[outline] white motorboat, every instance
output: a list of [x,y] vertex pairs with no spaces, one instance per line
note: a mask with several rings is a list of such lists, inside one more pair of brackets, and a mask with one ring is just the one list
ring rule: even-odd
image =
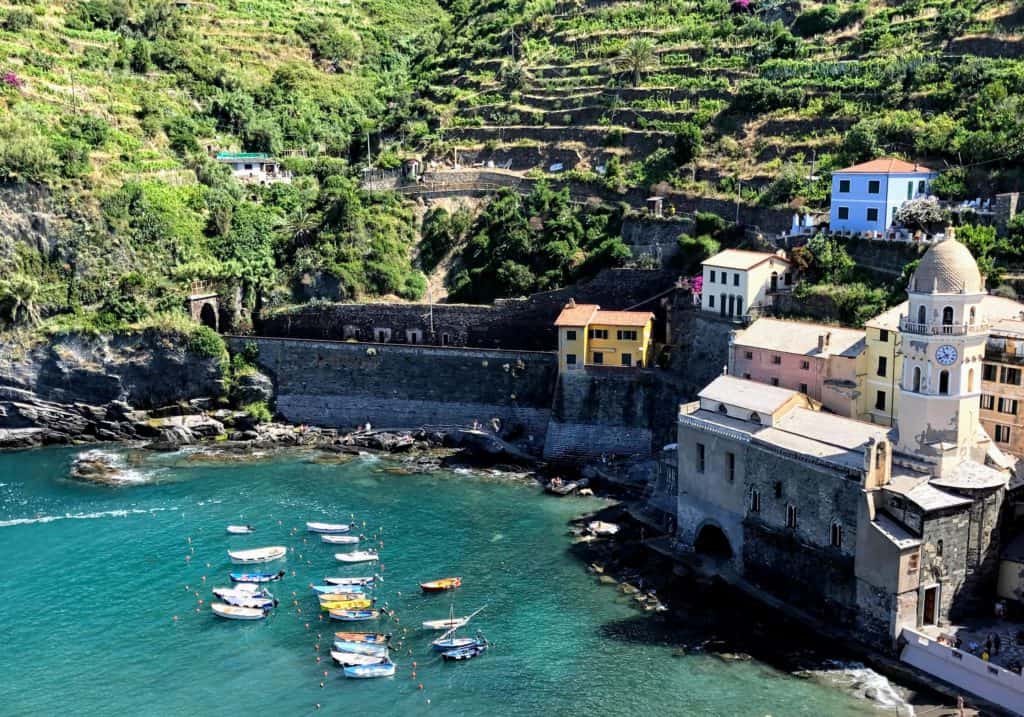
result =
[[245,597],[231,596],[221,598],[225,603],[229,605],[250,608],[254,608],[266,610],[272,609],[276,604],[276,599],[257,596],[247,596]]
[[267,612],[262,609],[230,605],[223,603],[212,603],[211,608],[212,612],[216,615],[223,618],[235,620],[259,620],[266,617]]
[[320,522],[306,522],[307,531],[314,533],[327,534],[339,534],[349,532],[351,528],[351,524],[339,524]]
[[287,548],[280,546],[272,546],[248,550],[232,551],[228,551],[228,555],[234,564],[254,564],[271,562],[285,557],[287,553]]
[[340,585],[316,585],[312,586],[313,592],[319,595],[359,594],[362,595],[368,591],[365,586],[354,584],[342,584]]
[[348,553],[336,553],[334,556],[338,561],[348,563],[354,563],[373,562],[379,560],[379,556],[377,551],[371,550],[365,551],[355,551]]
[[233,598],[241,599],[254,598],[266,598],[273,599],[274,597],[271,593],[257,584],[245,583],[240,583],[233,587],[216,587],[212,591],[215,596],[222,599]]
[[376,664],[352,666],[344,668],[343,673],[347,678],[366,678],[389,677],[395,676],[396,665],[388,660]]
[[372,586],[379,578],[376,576],[365,576],[361,577],[325,577],[324,582],[329,585],[340,586],[352,585],[363,586]]
[[448,631],[464,626],[468,623],[470,618],[468,617],[452,618],[441,620],[432,620],[423,622],[422,627],[427,630]]
[[378,664],[388,659],[387,656],[373,655],[366,655],[337,651],[331,651],[332,660],[337,664],[344,667],[359,665],[367,665]]
[[226,533],[237,535],[250,534],[256,531],[252,525],[228,525],[226,529]]
[[361,536],[326,534],[321,534],[321,542],[329,544],[357,544],[362,540]]

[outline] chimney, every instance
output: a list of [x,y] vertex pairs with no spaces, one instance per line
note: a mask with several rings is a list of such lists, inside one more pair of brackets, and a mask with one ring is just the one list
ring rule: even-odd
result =
[[570,297],[566,305],[565,304],[565,308],[574,308],[576,305],[575,301],[573,297]]
[[829,348],[830,340],[830,332],[827,332],[818,336],[818,352],[825,352]]

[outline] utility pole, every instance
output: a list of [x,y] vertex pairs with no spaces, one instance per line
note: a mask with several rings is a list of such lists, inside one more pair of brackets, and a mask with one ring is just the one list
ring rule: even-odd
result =
[[372,153],[370,137],[370,129],[371,128],[367,127],[366,132],[366,137],[368,156],[368,165],[372,165]]
[[742,183],[737,177],[737,184],[736,207],[735,224],[739,225],[740,202],[741,200],[741,189]]
[[429,324],[431,337],[433,338],[434,334],[433,307],[432,292],[432,287],[428,285],[428,291],[429,313]]

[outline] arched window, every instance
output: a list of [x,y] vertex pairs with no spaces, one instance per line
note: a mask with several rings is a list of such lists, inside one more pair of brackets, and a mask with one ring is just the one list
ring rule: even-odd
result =
[[725,403],[720,403],[718,407],[718,411],[721,413],[726,414],[728,413],[728,409]]
[[945,370],[940,372],[939,379],[939,394],[944,395],[949,395],[949,372]]
[[975,372],[973,368],[968,370],[967,381],[967,392],[974,392],[974,382]]
[[936,544],[936,553],[940,558],[943,554],[944,545],[943,544],[943,540],[939,539]]
[[921,375],[922,377],[921,367],[915,366],[913,370],[913,386],[912,390],[915,392],[920,392],[921,388]]
[[952,306],[947,306],[943,308],[942,323],[945,327],[953,324],[954,311]]
[[756,412],[752,412],[749,417],[749,420],[760,423],[760,417],[758,413]]
[[834,521],[830,527],[830,543],[832,547],[840,548],[842,545],[843,532],[841,523]]
[[976,319],[976,307],[971,307],[969,311],[969,323],[974,326]]
[[918,324],[925,324],[927,320],[927,312],[925,306],[921,305],[918,309]]

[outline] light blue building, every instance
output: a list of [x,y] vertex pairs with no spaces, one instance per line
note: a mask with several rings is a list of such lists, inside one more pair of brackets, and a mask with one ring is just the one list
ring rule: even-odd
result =
[[887,157],[870,161],[833,172],[830,208],[830,231],[837,232],[867,233],[872,232],[884,233],[893,225],[896,212],[907,200],[929,195],[932,181],[939,175],[936,171],[921,165]]

